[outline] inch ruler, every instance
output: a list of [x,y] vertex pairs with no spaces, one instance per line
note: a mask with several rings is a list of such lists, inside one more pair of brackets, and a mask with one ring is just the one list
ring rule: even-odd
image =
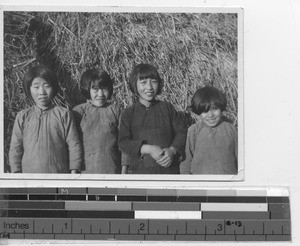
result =
[[289,190],[285,188],[251,189],[200,189],[196,190],[178,189],[141,189],[119,188],[1,188],[0,193],[0,238],[10,239],[81,240],[110,240],[155,241],[291,241],[291,225],[289,195]]

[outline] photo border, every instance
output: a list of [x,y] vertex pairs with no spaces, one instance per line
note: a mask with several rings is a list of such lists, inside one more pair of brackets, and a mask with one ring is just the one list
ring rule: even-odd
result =
[[[25,180],[66,180],[99,181],[99,180],[116,182],[119,181],[175,181],[191,183],[197,181],[244,181],[245,175],[244,139],[244,35],[243,29],[244,23],[244,11],[242,7],[164,7],[142,6],[138,7],[134,6],[119,7],[95,6],[48,6],[44,5],[38,6],[20,6],[2,5],[0,8],[0,17],[3,21],[5,11],[27,11],[52,12],[56,11],[63,12],[121,12],[144,13],[148,12],[171,13],[237,13],[238,15],[238,102],[238,169],[237,175],[184,175],[180,174],[172,175],[143,175],[133,175],[115,174],[111,175],[101,174],[34,174],[36,173],[20,174],[4,173],[4,159],[0,161],[0,170],[3,170],[0,174],[0,179]],[[4,32],[4,20],[0,28],[0,41],[2,48],[0,51],[0,59],[4,62],[4,55],[3,50],[4,40],[3,36]],[[0,95],[4,100],[4,66],[2,61],[0,64],[0,75],[2,79]],[[0,113],[1,117],[0,124],[2,131],[0,136],[3,138],[4,120],[4,109],[3,100],[0,101]],[[0,156],[4,156],[4,143],[0,140]]]

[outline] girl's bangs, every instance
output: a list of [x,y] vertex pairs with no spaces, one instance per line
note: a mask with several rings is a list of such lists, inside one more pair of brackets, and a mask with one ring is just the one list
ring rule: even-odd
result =
[[109,83],[107,80],[99,79],[95,79],[97,80],[92,80],[90,84],[90,88],[102,88],[109,87],[109,85],[108,87]]
[[158,79],[157,71],[156,70],[148,69],[147,70],[143,70],[138,72],[137,79],[145,79],[149,78],[154,79]]
[[199,109],[200,108],[202,112],[207,113],[210,109],[211,107],[215,105],[211,97],[209,96],[204,96],[201,101],[199,107],[200,105]]

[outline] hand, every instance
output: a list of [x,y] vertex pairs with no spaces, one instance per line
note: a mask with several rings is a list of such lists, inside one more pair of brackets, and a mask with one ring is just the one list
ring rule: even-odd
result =
[[128,174],[128,166],[122,166],[121,174]]
[[161,158],[157,161],[158,164],[164,167],[169,167],[171,164],[175,155],[177,152],[177,150],[173,147],[169,147],[171,148],[167,148],[163,149],[163,153]]
[[154,145],[143,145],[141,149],[141,154],[144,155],[144,154],[148,154],[156,161],[160,159],[161,159],[163,152],[163,151],[160,146]]

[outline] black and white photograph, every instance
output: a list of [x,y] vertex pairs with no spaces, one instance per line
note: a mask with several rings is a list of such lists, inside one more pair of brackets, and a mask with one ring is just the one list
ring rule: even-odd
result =
[[33,179],[41,177],[55,179],[105,179],[120,180],[126,179],[141,180],[234,180],[242,181],[244,177],[243,112],[243,8],[100,8],[84,10],[77,8],[71,10],[58,11],[43,7],[25,10],[2,10],[3,22],[3,86],[3,164],[0,172],[2,178]]

